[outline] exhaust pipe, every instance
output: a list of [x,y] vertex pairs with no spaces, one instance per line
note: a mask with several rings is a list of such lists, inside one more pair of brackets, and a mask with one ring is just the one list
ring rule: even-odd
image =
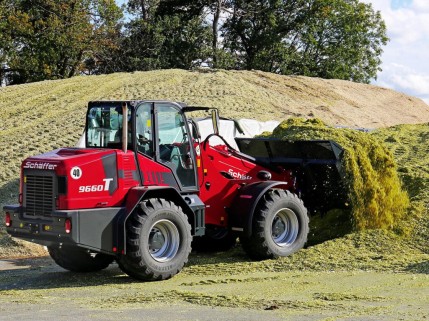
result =
[[212,119],[214,134],[219,135],[220,129],[220,122],[218,109],[214,108],[210,111],[212,112],[211,117],[212,115]]
[[123,114],[122,123],[122,150],[125,154],[127,151],[128,141],[128,110],[127,103],[124,102],[122,105],[122,116]]

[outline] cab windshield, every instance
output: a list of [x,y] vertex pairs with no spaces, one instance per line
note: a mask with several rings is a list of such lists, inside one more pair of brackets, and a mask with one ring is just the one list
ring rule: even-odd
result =
[[[105,105],[95,106],[90,108],[87,115],[86,144],[87,147],[116,148],[121,148],[122,140],[122,106],[118,104],[116,105]],[[130,119],[130,110],[129,112],[128,119]]]

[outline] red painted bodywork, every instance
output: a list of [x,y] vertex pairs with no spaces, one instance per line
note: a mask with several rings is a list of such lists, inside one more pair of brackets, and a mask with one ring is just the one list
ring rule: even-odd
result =
[[171,169],[161,164],[156,162],[152,159],[148,157],[144,156],[140,154],[137,154],[141,172],[143,179],[143,186],[169,186],[169,184],[164,181],[162,173],[172,173]]
[[[121,150],[103,149],[90,149],[65,148],[28,158],[22,164],[21,173],[26,169],[32,169],[51,170],[55,171],[57,176],[66,178],[66,193],[58,195],[56,202],[58,210],[88,209],[89,208],[121,206],[130,187],[139,186],[139,181],[134,178],[129,173],[137,170],[134,156],[134,152],[130,151],[124,154]],[[116,161],[116,167],[107,169],[102,160],[106,157]],[[81,172],[79,179],[72,176],[72,169],[78,167]],[[117,186],[113,192],[105,190],[106,184],[110,188],[112,183]],[[21,180],[25,184],[26,180],[24,176]],[[119,175],[120,170],[125,174]]]
[[[143,177],[143,186],[171,186],[163,178],[165,173],[172,173],[171,169],[141,154],[137,154],[139,166],[137,166],[134,150],[125,152],[115,149],[94,149],[64,148],[26,159],[22,165],[22,169],[34,167],[38,169],[55,171],[57,176],[66,177],[66,183],[67,189],[65,194],[59,194],[56,201],[57,210],[90,209],[94,208],[123,206],[129,189],[140,185],[140,177]],[[252,162],[250,158],[234,154],[225,145],[212,146],[201,143],[194,146],[196,150],[196,166],[199,191],[195,191],[206,206],[205,222],[212,225],[223,226],[228,226],[228,217],[226,209],[230,207],[239,189],[244,185],[262,180],[257,177],[258,172],[267,169]],[[275,172],[270,171],[273,180],[283,181],[292,191],[294,187],[294,178],[290,170],[280,170]],[[72,170],[77,167],[81,170],[80,178],[73,177]],[[109,165],[103,164],[103,159],[110,159]],[[111,190],[111,184],[115,185],[115,190]],[[110,190],[105,190],[106,183]]]
[[[257,176],[260,171],[268,171],[266,168],[256,164],[242,155],[238,156],[228,150],[225,145],[210,146],[207,144],[204,150],[204,144],[200,144],[201,156],[201,165],[198,169],[198,173],[200,192],[199,196],[206,205],[206,224],[210,224],[220,226],[228,226],[228,216],[226,210],[232,203],[239,189],[244,185],[256,182],[261,181]],[[290,190],[294,190],[294,178],[291,170],[284,170],[280,169],[276,172],[270,171],[273,180],[283,181],[288,186]],[[232,178],[226,177],[225,173],[231,174]]]

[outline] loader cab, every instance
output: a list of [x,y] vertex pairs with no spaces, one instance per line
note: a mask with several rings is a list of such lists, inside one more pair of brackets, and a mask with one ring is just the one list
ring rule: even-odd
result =
[[[117,102],[91,102],[88,107],[85,133],[86,147],[93,148],[120,148],[122,141],[122,131],[124,122],[124,118],[121,103]],[[126,121],[130,122],[132,109],[128,109],[126,117]]]
[[[86,128],[86,148],[107,148],[129,150],[134,152],[140,172],[141,185],[164,185],[173,186],[182,192],[197,191],[197,175],[195,165],[195,155],[188,123],[184,113],[184,105],[175,102],[159,101],[102,101],[98,102],[90,102],[87,113]],[[125,130],[128,135],[122,135]],[[126,119],[123,118],[126,112]]]

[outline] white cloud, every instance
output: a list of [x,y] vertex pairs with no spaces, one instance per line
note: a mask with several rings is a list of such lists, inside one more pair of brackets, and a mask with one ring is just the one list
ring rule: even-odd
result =
[[364,0],[362,2],[371,3],[374,9],[381,12],[382,16],[386,23],[388,34],[393,42],[398,42],[404,44],[409,44],[423,39],[429,37],[429,25],[427,22],[429,18],[429,1],[425,0],[414,0],[408,4],[402,7],[395,6],[396,9],[394,9],[390,0]]
[[415,70],[400,64],[393,63],[386,65],[383,71],[375,84],[384,87],[393,89],[420,98],[429,104],[429,74],[415,71]]
[[382,68],[384,70],[378,74],[377,80],[373,83],[415,96],[419,97],[429,103],[429,65],[427,56],[429,52],[429,0],[362,0],[362,2],[371,3],[374,9],[381,12],[382,16],[386,23],[387,31],[390,41],[384,49],[384,53],[381,58],[383,62]]
[[397,64],[392,64],[386,69],[384,78],[390,80],[391,83],[397,87],[403,88],[408,90],[412,92],[417,95],[421,95],[429,93],[429,75],[417,73],[413,70],[405,66]]
[[427,0],[414,0],[413,3],[413,7],[420,12],[425,13],[429,13],[429,1]]

